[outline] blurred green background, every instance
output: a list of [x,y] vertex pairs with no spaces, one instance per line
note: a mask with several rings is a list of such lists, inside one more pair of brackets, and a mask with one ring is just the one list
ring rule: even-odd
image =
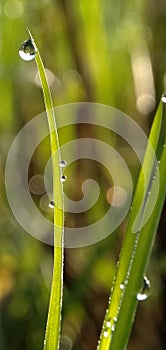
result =
[[[166,86],[166,5],[164,0],[99,0],[94,1],[58,0],[1,0],[0,5],[0,183],[0,350],[34,350],[42,349],[48,307],[53,257],[53,248],[34,239],[21,228],[13,216],[6,198],[4,180],[6,158],[12,141],[22,127],[30,120],[44,110],[42,94],[36,75],[35,61],[25,62],[20,59],[18,52],[20,45],[27,37],[26,26],[30,28],[37,42],[45,66],[48,70],[49,80],[55,106],[74,102],[91,101],[110,105],[123,111],[133,118],[141,127],[148,134],[159,99]],[[65,350],[69,349],[78,350],[92,350],[96,347],[107,303],[126,224],[126,219],[117,231],[104,240],[91,247],[65,250],[64,283],[64,296],[61,349]],[[165,232],[166,220],[166,210],[164,209],[147,273],[152,285],[151,297],[139,305],[135,322],[128,346],[128,350],[159,350],[166,349],[166,258],[165,254],[166,244]],[[73,200],[81,198],[81,183],[91,175],[100,183],[102,201],[93,210],[94,219],[108,208],[106,193],[111,185],[111,180],[100,166],[92,163],[77,162],[69,171],[68,178],[65,184],[65,191]],[[113,135],[117,149],[128,163],[135,184],[139,167],[138,161],[127,145],[124,146],[122,141],[117,141]],[[30,178],[41,172],[49,154],[49,145],[46,141],[33,158],[29,174]],[[73,132],[72,127],[64,132],[60,132],[60,143],[66,142],[68,135],[76,132],[76,137],[88,137],[94,132],[85,126]],[[66,225],[78,226],[87,220],[86,216],[74,215],[66,213]],[[112,133],[101,130],[96,130],[97,136],[111,144]],[[32,195],[35,202],[39,207],[41,197]]]

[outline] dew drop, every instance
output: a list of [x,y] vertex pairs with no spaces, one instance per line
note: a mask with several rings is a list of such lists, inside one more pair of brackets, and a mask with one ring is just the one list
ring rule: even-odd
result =
[[66,181],[67,177],[64,175],[62,175],[60,179],[62,183]]
[[106,325],[109,329],[111,326],[111,322],[109,321],[108,322],[107,320]]
[[166,93],[164,93],[161,98],[161,101],[164,103],[166,103]]
[[115,330],[115,325],[113,324],[111,329],[113,333]]
[[114,322],[117,322],[117,317],[114,317]]
[[31,39],[29,38],[28,40],[24,41],[20,47],[19,52],[20,57],[24,60],[26,61],[30,61],[34,59],[35,57],[35,53],[36,51]]
[[123,290],[124,290],[125,287],[123,283],[120,284],[120,289]]
[[108,337],[108,332],[106,331],[104,331],[104,336],[105,338]]
[[145,300],[150,296],[151,292],[151,286],[150,282],[145,275],[143,281],[143,286],[141,291],[137,294],[137,300],[139,301],[143,301]]
[[52,208],[56,207],[55,206],[55,203],[52,199],[49,203],[49,207]]
[[60,167],[63,168],[67,165],[67,162],[65,160],[61,160],[59,163]]

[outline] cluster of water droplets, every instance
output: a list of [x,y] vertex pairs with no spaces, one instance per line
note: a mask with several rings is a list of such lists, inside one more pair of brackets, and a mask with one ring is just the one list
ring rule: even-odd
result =
[[35,58],[36,50],[36,49],[31,39],[30,38],[28,39],[22,43],[19,50],[19,54],[22,59],[26,61],[30,61],[34,59]]
[[[140,290],[137,294],[137,300],[140,301],[146,300],[150,295],[151,293],[151,284],[147,277],[145,276],[144,275],[143,282],[142,286]],[[124,291],[128,282],[127,279],[126,281],[120,284],[120,289]]]
[[[117,318],[120,310],[120,306],[118,309],[117,317],[108,317],[106,318],[104,326],[103,333],[104,338],[108,338],[109,336],[111,339],[112,334],[115,330],[117,321],[118,320]],[[136,296],[138,301],[143,301],[147,299],[150,296],[151,292],[151,284],[147,277],[145,275],[143,279],[143,284],[141,289],[140,290],[137,294],[137,296]],[[119,286],[122,291],[124,291],[128,283],[128,280],[127,280],[122,283],[120,283],[120,286]],[[108,309],[107,312],[108,314]]]
[[106,338],[111,336],[111,333],[115,331],[116,324],[117,320],[117,317],[110,317],[106,320],[103,332],[104,337]]

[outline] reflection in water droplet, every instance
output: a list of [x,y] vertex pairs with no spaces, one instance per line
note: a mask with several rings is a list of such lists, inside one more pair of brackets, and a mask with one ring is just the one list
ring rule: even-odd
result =
[[150,296],[151,292],[151,286],[150,282],[145,275],[144,277],[142,290],[137,294],[137,300],[139,301],[143,301],[145,300]]
[[67,165],[67,164],[66,160],[61,160],[59,163],[60,167],[63,168]]
[[62,183],[66,181],[67,177],[64,175],[62,175],[60,179]]
[[34,59],[35,57],[35,48],[33,44],[31,39],[27,39],[29,40],[24,41],[20,47],[19,52],[20,57],[24,60],[26,61],[30,61]]
[[52,199],[49,203],[49,207],[52,208],[56,207],[55,206],[55,203]]
[[164,103],[166,103],[166,93],[164,93],[161,98],[161,101]]

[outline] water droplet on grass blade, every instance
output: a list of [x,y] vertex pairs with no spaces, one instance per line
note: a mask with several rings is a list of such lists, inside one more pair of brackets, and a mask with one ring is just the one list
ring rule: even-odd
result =
[[63,168],[67,165],[67,162],[65,160],[61,160],[59,163],[60,167]]
[[161,98],[161,101],[164,103],[166,103],[166,93],[164,93]]
[[111,326],[111,322],[109,320],[106,322],[106,325],[109,329]]
[[151,292],[151,286],[150,282],[145,275],[144,277],[142,290],[137,294],[137,300],[139,301],[143,301],[145,300],[150,296]]
[[31,39],[29,38],[28,40],[24,41],[20,47],[19,52],[20,57],[24,60],[26,61],[30,61],[34,59],[35,58],[35,54],[36,52],[35,48]]
[[123,290],[124,288],[124,284],[121,283],[120,285],[120,289]]
[[108,332],[106,331],[104,331],[104,337],[108,337]]
[[66,181],[67,177],[64,175],[62,175],[60,179],[62,183]]
[[55,203],[52,199],[49,203],[49,207],[52,208],[56,207],[55,206]]
[[113,324],[111,328],[112,332],[116,331],[115,330],[115,324]]

